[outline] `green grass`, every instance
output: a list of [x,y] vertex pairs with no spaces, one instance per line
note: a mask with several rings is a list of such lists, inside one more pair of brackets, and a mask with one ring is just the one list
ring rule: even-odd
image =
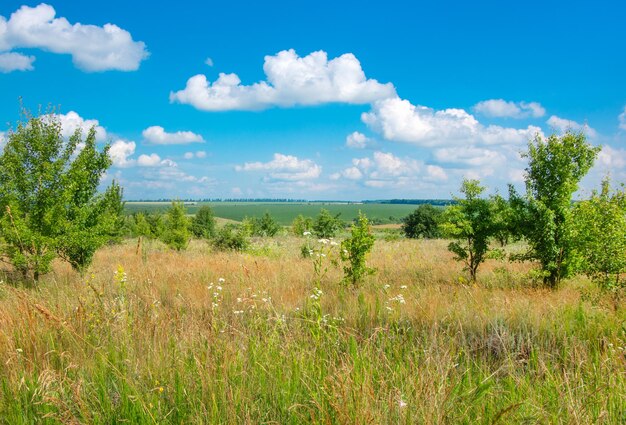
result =
[[[187,212],[192,215],[203,205],[210,205],[216,216],[240,222],[246,216],[255,216],[259,217],[268,212],[282,225],[289,225],[298,214],[313,217],[317,216],[321,208],[327,209],[333,214],[341,213],[340,220],[351,221],[357,217],[360,210],[372,221],[386,223],[398,222],[417,208],[417,205],[385,204],[351,204],[329,203],[289,203],[222,202],[218,203],[200,203],[186,206]],[[171,204],[166,202],[126,202],[126,212],[131,213],[141,211],[153,212],[157,211],[164,212]]]

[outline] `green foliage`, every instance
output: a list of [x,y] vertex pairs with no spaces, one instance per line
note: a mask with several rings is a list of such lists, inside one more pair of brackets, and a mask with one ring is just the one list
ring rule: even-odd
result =
[[84,140],[80,128],[67,141],[62,137],[60,121],[52,114],[34,117],[25,112],[26,122],[20,122],[15,130],[9,133],[7,143],[0,157],[0,232],[5,242],[0,251],[23,277],[38,280],[40,275],[48,272],[53,259],[58,256],[69,262],[74,269],[82,271],[89,265],[97,248],[119,235],[121,222],[120,215],[122,208],[122,189],[114,182],[102,195],[97,192],[102,177],[111,163],[107,146],[101,151],[97,150],[95,128],[91,129]]
[[133,236],[138,237],[153,237],[150,224],[147,219],[144,213],[139,212],[134,214],[133,213],[131,225],[131,232]]
[[350,237],[341,243],[341,259],[345,264],[343,268],[344,272],[344,282],[349,283],[355,286],[360,283],[363,277],[374,273],[374,269],[367,267],[366,262],[366,257],[373,247],[375,240],[370,228],[367,217],[363,214],[359,214],[357,222],[352,225]]
[[480,197],[485,189],[478,180],[471,180],[465,179],[462,183],[460,191],[464,194],[466,198],[455,198],[459,204],[447,208],[444,213],[441,228],[442,232],[447,236],[458,240],[449,243],[448,249],[454,254],[457,261],[461,261],[465,264],[465,268],[470,274],[470,279],[475,282],[478,268],[489,252],[489,242],[494,233],[492,219],[493,211],[489,201]]
[[250,245],[247,232],[242,226],[237,226],[233,224],[225,224],[217,233],[212,242],[215,249],[223,251],[233,250],[236,251],[245,251]]
[[145,217],[149,225],[150,229],[150,233],[151,237],[158,239],[162,238],[163,234],[164,234],[166,225],[163,214],[157,212],[154,213],[146,214]]
[[499,243],[501,247],[506,246],[514,235],[514,212],[510,203],[500,195],[495,195],[490,198],[490,202],[492,211],[492,224],[493,236]]
[[191,225],[191,231],[193,235],[197,238],[208,239],[214,236],[215,232],[215,219],[213,211],[210,206],[202,206],[196,213],[192,220]]
[[580,258],[579,269],[597,282],[604,288],[617,288],[624,285],[624,280],[620,276],[626,272],[626,193],[623,189],[612,193],[609,180],[604,179],[600,193],[594,192],[589,200],[580,202],[575,205],[573,213],[574,220],[573,231],[573,239],[576,252]]
[[343,223],[338,218],[340,214],[334,216],[326,209],[321,209],[319,215],[317,216],[313,225],[313,233],[319,238],[331,238],[335,236],[339,230],[343,227]]
[[276,235],[280,231],[280,226],[273,218],[269,213],[270,212],[265,212],[261,218],[253,217],[248,217],[244,218],[242,225],[249,236],[272,237]]
[[544,284],[555,288],[562,278],[568,276],[571,270],[572,256],[571,202],[573,193],[578,189],[578,183],[587,173],[592,166],[600,148],[591,146],[587,141],[584,134],[569,131],[560,137],[554,134],[545,139],[539,136],[529,143],[528,152],[523,155],[529,159],[526,181],[527,193],[525,198],[520,197],[512,189],[510,198],[515,214],[515,228],[520,235],[525,237],[530,247],[529,252],[518,258],[538,261],[544,274]]
[[312,232],[313,228],[313,218],[299,214],[293,221],[291,225],[291,229],[294,235],[299,236],[306,236],[304,232]]
[[407,238],[428,238],[426,239],[436,238],[440,235],[439,226],[439,221],[441,214],[441,210],[429,204],[424,204],[419,206],[409,215],[403,219],[402,230]]
[[188,218],[186,217],[184,204],[181,202],[173,201],[171,206],[167,213],[167,219],[165,225],[165,231],[163,232],[162,239],[169,247],[178,251],[186,249],[190,239],[189,222]]

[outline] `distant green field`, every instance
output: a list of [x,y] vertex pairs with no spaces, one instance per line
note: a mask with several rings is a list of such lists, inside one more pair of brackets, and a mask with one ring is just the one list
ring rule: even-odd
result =
[[[296,216],[300,214],[307,216],[315,217],[323,207],[334,214],[341,214],[339,219],[350,221],[357,217],[360,210],[370,219],[385,223],[391,223],[398,222],[415,209],[418,205],[386,204],[373,204],[311,203],[274,203],[238,202],[219,202],[217,203],[197,203],[193,205],[186,205],[188,214],[194,214],[201,205],[210,205],[216,216],[227,219],[241,221],[244,217],[260,216],[268,212],[282,225],[289,225]],[[159,211],[164,212],[169,206],[170,202],[126,202],[126,212],[130,214],[141,211],[154,212]]]

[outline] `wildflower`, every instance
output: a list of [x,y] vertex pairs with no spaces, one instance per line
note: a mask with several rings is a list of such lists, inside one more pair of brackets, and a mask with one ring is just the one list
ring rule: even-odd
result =
[[309,231],[305,231],[304,233],[303,231],[303,236],[307,236],[311,235],[311,232]]
[[338,243],[334,241],[330,241],[330,245],[333,246],[337,246],[338,244]]
[[399,408],[405,408],[407,405],[407,403],[400,397],[398,401],[398,404]]
[[385,289],[385,290],[390,288],[390,285],[389,284],[385,284],[383,288]]
[[319,239],[318,242],[323,244],[325,245],[329,243],[330,242],[329,239],[326,239],[322,238],[324,239]]
[[242,298],[238,297],[236,300],[237,303],[241,303],[242,302]]
[[400,289],[406,289],[407,287],[407,285],[404,285],[400,286]]
[[223,290],[222,289],[222,286],[217,286],[216,290],[217,289],[219,291]]
[[219,279],[218,277],[218,282],[221,283],[225,282],[225,279],[220,277]]

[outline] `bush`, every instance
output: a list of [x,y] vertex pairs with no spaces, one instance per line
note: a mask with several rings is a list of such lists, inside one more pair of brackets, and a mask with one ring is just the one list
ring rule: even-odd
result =
[[249,246],[249,241],[245,229],[241,226],[237,226],[233,224],[227,224],[219,230],[212,242],[215,249],[223,251],[233,250],[236,251],[245,251]]
[[312,232],[313,228],[313,219],[310,217],[306,217],[301,214],[292,221],[291,229],[294,235],[299,236],[304,236],[305,232]]
[[256,217],[245,217],[243,221],[242,225],[246,233],[250,236],[258,236],[263,237],[265,236],[272,237],[276,235],[280,229],[280,226],[267,211],[260,219]]
[[343,223],[339,219],[340,214],[333,216],[329,211],[325,209],[321,209],[319,214],[316,219],[313,225],[313,232],[318,238],[322,238],[326,239],[330,238],[335,237],[336,233],[343,227]]
[[179,251],[187,248],[190,239],[189,222],[185,214],[185,209],[182,202],[173,201],[172,204],[167,213],[167,219],[165,229],[162,236],[162,240],[171,248]]
[[441,214],[441,210],[436,208],[429,204],[425,204],[419,206],[408,216],[403,219],[402,230],[407,238],[436,238],[440,236],[439,226],[439,222]]
[[192,220],[191,225],[191,231],[193,235],[197,238],[208,239],[214,236],[215,232],[215,219],[213,211],[209,206],[202,206],[196,213]]
[[374,273],[374,269],[370,268],[366,266],[366,257],[374,245],[375,239],[371,232],[367,218],[365,215],[360,212],[357,222],[352,225],[350,237],[341,243],[341,260],[348,264],[343,266],[344,274],[343,282],[351,284],[355,286],[361,281],[364,276]]

